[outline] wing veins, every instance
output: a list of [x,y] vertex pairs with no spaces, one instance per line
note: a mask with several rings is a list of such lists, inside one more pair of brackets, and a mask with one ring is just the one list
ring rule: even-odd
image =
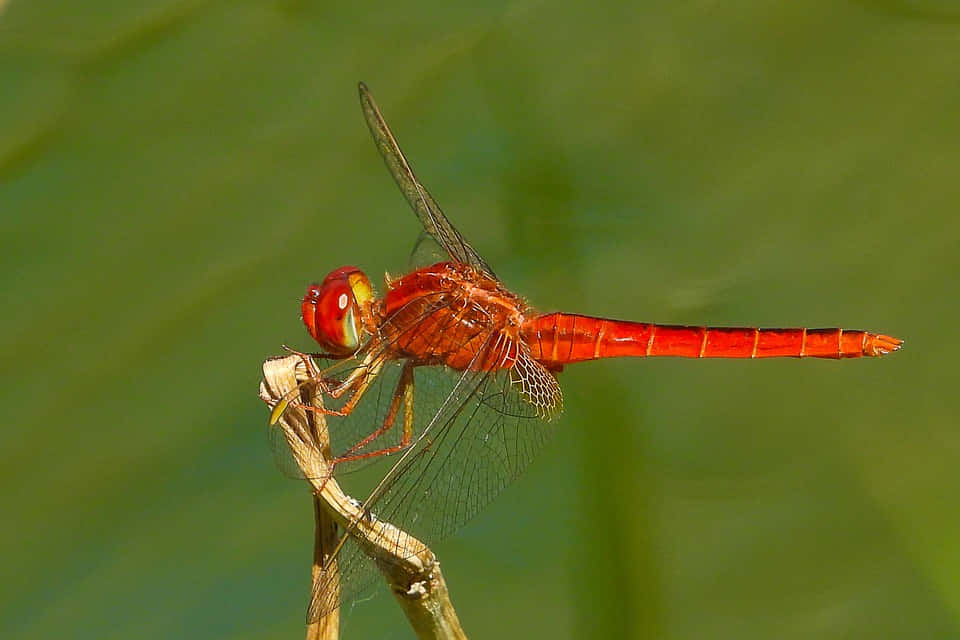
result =
[[369,129],[379,152],[398,187],[416,214],[427,233],[435,239],[454,260],[473,267],[496,279],[495,273],[485,261],[462,236],[450,222],[428,191],[418,180],[365,83],[360,82],[358,87],[362,109]]

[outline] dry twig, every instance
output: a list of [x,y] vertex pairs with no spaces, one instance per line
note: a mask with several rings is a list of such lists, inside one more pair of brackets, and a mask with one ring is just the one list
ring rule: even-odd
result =
[[[275,428],[281,428],[294,459],[313,488],[316,519],[316,529],[313,574],[314,579],[338,544],[337,527],[347,532],[380,570],[418,637],[424,639],[466,639],[455,613],[436,557],[423,543],[388,523],[371,517],[363,512],[360,503],[346,495],[329,472],[329,440],[323,415],[308,411],[292,402]],[[293,355],[264,361],[260,396],[271,407],[298,384],[311,378],[301,357]],[[333,640],[339,635],[339,608],[308,625],[307,640]],[[303,386],[302,402],[322,408],[322,399],[313,384]]]

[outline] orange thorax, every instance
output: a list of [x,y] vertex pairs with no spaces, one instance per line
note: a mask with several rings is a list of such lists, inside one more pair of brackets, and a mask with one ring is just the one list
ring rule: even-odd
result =
[[484,370],[513,368],[519,352],[520,329],[528,309],[522,300],[502,287],[498,281],[467,266],[451,262],[441,262],[418,270],[387,283],[388,291],[383,303],[380,324],[382,337],[400,357],[411,357],[419,364],[444,364],[456,370]]

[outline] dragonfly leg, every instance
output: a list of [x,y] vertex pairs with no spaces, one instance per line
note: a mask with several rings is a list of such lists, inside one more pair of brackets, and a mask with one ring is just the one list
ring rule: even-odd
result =
[[[382,425],[359,442],[350,447],[343,455],[333,458],[330,462],[334,465],[340,463],[387,455],[399,451],[408,447],[412,440],[413,432],[414,387],[413,362],[407,361],[404,366],[388,411],[383,421]],[[397,417],[402,406],[403,410],[403,429],[399,444],[369,452],[361,453],[356,452],[388,431],[395,425]]]
[[[270,424],[275,424],[291,404],[295,404],[307,412],[324,415],[346,416],[353,410],[382,368],[384,363],[384,357],[369,355],[350,374],[343,382],[336,382],[324,377],[325,373],[342,364],[338,363],[319,373],[309,354],[294,352],[302,358],[308,377],[278,401],[271,413]],[[353,389],[353,394],[340,409],[330,409],[303,404],[295,400],[302,388],[310,384],[317,384],[322,394],[336,399]],[[335,382],[334,387],[329,384]]]
[[384,357],[370,356],[342,382],[333,387],[327,387],[328,379],[322,378],[318,381],[324,393],[334,399],[338,399],[348,392],[352,392],[346,402],[338,409],[332,409],[308,406],[303,407],[307,410],[325,415],[341,416],[347,416],[353,411],[365,393],[382,369],[384,364]]
[[364,374],[365,370],[374,359],[368,355],[362,362],[360,366],[355,368],[348,378],[342,381],[332,378],[324,377],[331,372],[344,367],[348,361],[343,359],[339,360],[334,364],[321,371],[317,368],[315,358],[331,359],[337,356],[325,353],[307,353],[296,350],[286,345],[282,345],[284,349],[290,353],[299,357],[305,368],[307,377],[300,386],[311,383],[318,384],[324,394],[337,399],[349,388],[356,383],[356,378]]
[[308,353],[297,350],[283,343],[282,348],[290,354],[299,356],[303,361],[310,358],[329,359],[337,358],[338,357],[334,354],[323,352]]

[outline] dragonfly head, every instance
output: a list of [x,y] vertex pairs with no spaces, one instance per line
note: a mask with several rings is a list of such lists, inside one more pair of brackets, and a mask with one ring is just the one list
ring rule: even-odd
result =
[[314,283],[309,286],[301,306],[302,319],[312,337],[325,349],[331,353],[345,356],[353,353],[360,347],[364,332],[364,311],[367,304],[374,299],[371,283],[365,274],[356,267],[346,266],[333,271],[319,284]]

